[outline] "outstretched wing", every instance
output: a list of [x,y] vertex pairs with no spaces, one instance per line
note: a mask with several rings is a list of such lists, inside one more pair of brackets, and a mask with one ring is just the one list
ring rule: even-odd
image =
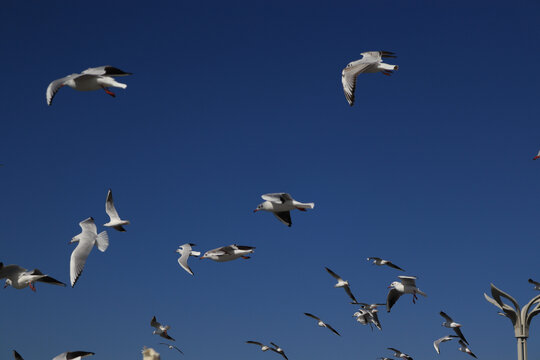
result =
[[290,227],[291,227],[292,223],[291,217],[289,211],[284,211],[282,212],[273,212],[273,213],[281,222]]
[[0,269],[0,279],[5,278],[10,278],[8,279],[14,280],[18,278],[20,274],[28,270],[16,265],[8,265],[6,266],[1,266]]
[[405,270],[394,264],[391,262],[389,261],[385,264],[390,267],[398,270],[405,271]]
[[79,76],[79,74],[72,74],[65,77],[52,81],[48,86],[46,92],[46,100],[49,107],[52,103],[54,97],[60,88],[63,87],[68,80],[73,79]]
[[88,256],[93,248],[94,242],[85,240],[80,240],[76,248],[72,253],[70,261],[70,276],[71,286],[73,287],[77,281],[81,274],[83,270]]
[[401,281],[403,285],[408,286],[416,287],[416,282],[415,284],[416,277],[412,276],[398,276],[398,277]]
[[109,189],[108,192],[106,200],[106,212],[109,216],[111,220],[115,220],[119,221],[121,220],[115,208],[111,189]]
[[257,345],[262,347],[263,345],[262,343],[255,341],[246,341],[246,343],[253,344]]
[[320,318],[319,318],[316,316],[312,314],[308,313],[304,313],[305,315],[312,318],[318,320],[316,321],[321,321]]
[[326,327],[334,333],[339,336],[341,336],[335,329],[328,324],[326,324]]
[[454,327],[456,328],[452,328],[456,334],[461,340],[459,341],[462,341],[468,345],[469,344],[468,342],[465,338],[460,328],[458,327]]
[[261,196],[262,199],[265,200],[272,202],[279,203],[283,203],[286,201],[292,201],[292,198],[290,194],[286,193],[269,193]]
[[112,66],[108,65],[104,66],[97,67],[91,68],[89,68],[83,71],[82,74],[86,74],[102,76],[108,76],[115,77],[132,75],[132,73],[124,72],[124,71]]
[[345,291],[351,299],[352,300],[354,304],[358,304],[357,300],[356,299],[352,293],[349,286],[345,286],[343,287]]
[[350,63],[347,67],[342,70],[342,84],[345,96],[350,106],[354,106],[355,96],[355,92],[357,76],[361,73],[365,71],[374,64],[372,63],[362,63],[356,64]]
[[22,357],[17,351],[13,350],[13,355],[15,360],[25,360]]
[[161,325],[158,321],[157,323],[156,316],[154,316],[151,320],[151,321],[150,325],[158,330]]
[[387,309],[387,312],[390,312],[391,309],[394,304],[395,304],[402,294],[398,291],[396,289],[392,288],[389,292],[387,296],[387,301],[386,305]]
[[[46,276],[36,280],[37,281],[51,284],[55,285],[64,286],[65,288],[66,284],[55,279],[51,277],[46,275]],[[43,275],[43,273],[37,269],[34,269],[31,275]]]

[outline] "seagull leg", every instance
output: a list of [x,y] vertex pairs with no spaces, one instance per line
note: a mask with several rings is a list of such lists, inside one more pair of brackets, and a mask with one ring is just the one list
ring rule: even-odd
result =
[[250,257],[248,256],[240,256],[244,259],[250,259]]
[[300,211],[306,212],[307,210],[306,209],[297,207],[296,209]]
[[30,287],[32,291],[36,292],[36,290],[32,283],[29,283],[29,287]]
[[111,91],[105,87],[102,87],[105,92],[109,95],[113,97],[116,97],[116,95]]
[[382,74],[387,76],[391,76],[391,72],[389,71],[383,71]]

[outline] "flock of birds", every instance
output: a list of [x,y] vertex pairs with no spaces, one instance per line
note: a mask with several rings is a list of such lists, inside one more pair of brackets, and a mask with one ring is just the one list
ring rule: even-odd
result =
[[[418,294],[427,297],[416,285],[416,276],[398,276],[399,280],[390,284],[385,303],[368,303],[358,302],[351,290],[350,283],[326,266],[326,271],[337,281],[333,287],[343,288],[353,304],[361,306],[353,315],[358,323],[383,330],[378,314],[378,308],[384,306],[389,313],[400,297],[406,294],[412,295],[412,302],[416,303]],[[46,91],[46,104],[51,105],[58,90],[66,85],[78,91],[104,90],[108,95],[115,97],[110,87],[126,89],[127,85],[116,81],[115,77],[133,75],[112,66],[102,66],[88,69],[79,74],[74,74],[52,81]],[[103,231],[98,234],[94,218],[90,217],[79,223],[81,233],[73,237],[69,243],[78,243],[71,255],[70,264],[70,279],[71,287],[75,286],[83,271],[87,259],[94,247],[104,253],[109,245],[109,237],[107,231]],[[383,63],[384,58],[396,58],[395,53],[384,51],[362,52],[363,58],[349,63],[342,71],[342,83],[346,99],[350,106],[354,105],[356,81],[358,74],[380,72],[385,75],[391,75],[399,66]],[[187,243],[179,246],[176,251],[180,256],[177,263],[189,274],[195,275],[188,264],[189,257],[207,258],[219,262],[232,261],[241,258],[248,260],[256,247],[232,244],[207,251],[201,256],[201,252],[192,250],[195,244]],[[6,279],[4,288],[11,286],[16,289],[22,289],[28,287],[35,292],[37,282],[61,286],[67,285],[36,269],[30,271],[17,265],[4,265],[0,262],[0,279]],[[295,209],[303,212],[314,208],[314,203],[304,203],[294,200],[289,193],[270,193],[262,195],[263,202],[257,206],[254,212],[263,211],[271,212],[279,221],[290,227],[292,223],[290,212]],[[439,355],[441,343],[457,340],[460,346],[458,350],[476,358],[461,330],[462,326],[441,310],[440,314],[445,320],[441,325],[453,330],[454,334],[444,336],[434,341],[433,346]],[[106,196],[105,209],[110,220],[102,226],[124,233],[130,221],[121,219],[115,207],[111,189]],[[269,345],[249,339],[246,343],[258,346],[262,352],[270,351],[288,360],[284,350],[272,341]],[[154,328],[153,333],[169,341],[176,341],[168,333],[170,326],[159,323],[154,315],[149,324]],[[52,360],[80,360],[95,353],[84,351],[63,352]],[[367,260],[378,266],[384,266],[401,271],[406,271],[390,261],[377,257],[368,257]],[[337,330],[314,314],[305,312],[306,316],[315,320],[318,326],[327,329],[337,336],[341,336]],[[143,347],[142,354],[144,360],[159,360],[161,355],[152,348]],[[397,349],[389,347],[397,359],[413,360],[411,356]],[[159,342],[164,346],[183,355],[183,351],[172,343]],[[17,351],[13,350],[15,360],[24,360]],[[540,283],[528,279],[534,285],[536,290],[540,290]],[[381,360],[391,360],[387,357],[380,357]],[[534,159],[540,158],[540,153]]]

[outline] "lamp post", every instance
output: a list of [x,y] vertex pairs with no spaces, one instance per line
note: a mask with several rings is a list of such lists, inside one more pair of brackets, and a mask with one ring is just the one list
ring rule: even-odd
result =
[[[518,360],[527,360],[527,339],[529,335],[529,328],[532,318],[540,313],[540,294],[536,296],[532,299],[521,309],[516,300],[508,294],[491,284],[491,293],[493,298],[484,293],[486,300],[497,307],[502,311],[501,315],[508,317],[512,322],[514,329],[515,336],[517,341]],[[504,303],[501,298],[506,298],[512,303],[514,307]],[[531,312],[529,310],[536,304]]]

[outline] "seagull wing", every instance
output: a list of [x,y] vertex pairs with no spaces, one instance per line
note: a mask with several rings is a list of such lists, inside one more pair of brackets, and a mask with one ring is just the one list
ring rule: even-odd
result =
[[385,264],[390,267],[398,270],[405,271],[405,270],[394,264],[391,262],[389,261]]
[[540,286],[540,282],[535,281],[532,279],[528,279],[528,282],[537,286]]
[[[92,249],[95,241],[89,236],[85,236],[79,235],[80,239],[78,245],[74,250],[71,255],[70,264],[70,276],[71,286],[73,287],[77,281],[82,272],[85,265],[86,260]],[[94,226],[95,229],[95,223]]]
[[339,336],[341,336],[337,331],[328,324],[326,324],[326,327],[334,333]]
[[159,334],[160,336],[169,340],[175,341],[175,339],[170,336],[166,333],[166,331],[164,332]]
[[440,311],[440,315],[449,322],[453,322],[453,319],[444,312],[442,311]]
[[387,312],[390,312],[391,309],[394,304],[395,304],[402,294],[398,291],[396,289],[392,288],[389,292],[387,296],[387,301],[386,305],[387,309]]
[[97,228],[95,224],[94,219],[91,217],[88,218],[80,222],[79,225],[84,233],[87,232],[91,233],[97,236]]
[[13,350],[13,355],[15,360],[25,360],[22,357],[17,351]]
[[12,281],[17,279],[20,275],[21,274],[27,271],[27,269],[25,269],[17,265],[6,265],[8,266],[4,266],[0,267],[0,279],[4,278],[8,278],[12,280]]
[[77,360],[84,357],[94,355],[94,353],[93,352],[79,351],[76,351],[72,352],[67,352],[66,355],[66,360],[70,360],[77,359]]
[[176,346],[172,345],[173,347],[174,348],[182,354],[184,354],[183,351]]
[[349,286],[345,286],[343,287],[345,291],[351,299],[352,301],[353,299],[353,303],[356,304],[358,303],[356,299],[352,293]]
[[[45,276],[41,278],[36,280],[37,281],[51,284],[55,285],[64,286],[65,288],[66,284],[55,279],[47,275],[45,275]],[[38,269],[34,269],[31,275],[44,275]]]
[[458,337],[454,335],[448,335],[438,339],[433,342],[433,345],[437,353],[440,354],[440,349],[439,347],[440,343],[450,341],[454,338]]
[[467,340],[465,338],[460,328],[459,327],[456,327],[452,328],[456,334],[461,340],[459,341],[462,341],[468,345],[469,344]]
[[321,319],[316,316],[309,313],[304,313],[305,315],[312,318],[318,320],[316,321],[321,321]]
[[283,203],[282,196],[286,193],[269,193],[261,196],[262,199],[268,201],[276,203]]
[[257,345],[261,347],[264,346],[262,343],[255,341],[246,341],[246,343],[253,344]]
[[86,74],[102,76],[109,76],[113,77],[124,76],[132,75],[132,73],[125,72],[115,67],[108,65],[104,66],[97,67],[91,68],[89,68],[83,71],[82,74]]
[[281,212],[273,212],[273,213],[281,222],[290,227],[292,224],[291,216],[289,211],[285,211]]
[[46,92],[46,96],[47,104],[50,106],[52,103],[54,97],[60,88],[63,87],[68,80],[73,79],[81,75],[79,74],[72,74],[65,77],[52,81],[48,86]]
[[412,276],[398,276],[398,277],[401,281],[403,285],[408,286],[416,287],[416,282],[415,284],[416,277]]
[[115,220],[119,221],[121,220],[115,208],[111,189],[109,189],[108,192],[106,200],[106,212],[110,218],[111,220]]
[[339,281],[341,280],[342,282],[342,278],[330,269],[327,267],[325,267],[325,268],[329,274],[333,276],[333,277]]
[[158,321],[157,323],[156,316],[154,316],[151,321],[150,325],[158,330],[161,325]]
[[367,259],[368,261],[373,260],[378,260],[378,261],[382,260],[381,258],[377,257],[368,257]]
[[374,64],[372,63],[362,63],[354,65],[349,64],[346,68],[342,70],[342,84],[345,96],[350,106],[353,106],[355,100],[355,96],[356,80],[358,75],[366,70]]
[[193,271],[190,268],[187,263],[192,249],[191,244],[185,244],[181,246],[181,255],[179,259],[178,260],[179,265],[186,271],[190,274],[194,275]]

